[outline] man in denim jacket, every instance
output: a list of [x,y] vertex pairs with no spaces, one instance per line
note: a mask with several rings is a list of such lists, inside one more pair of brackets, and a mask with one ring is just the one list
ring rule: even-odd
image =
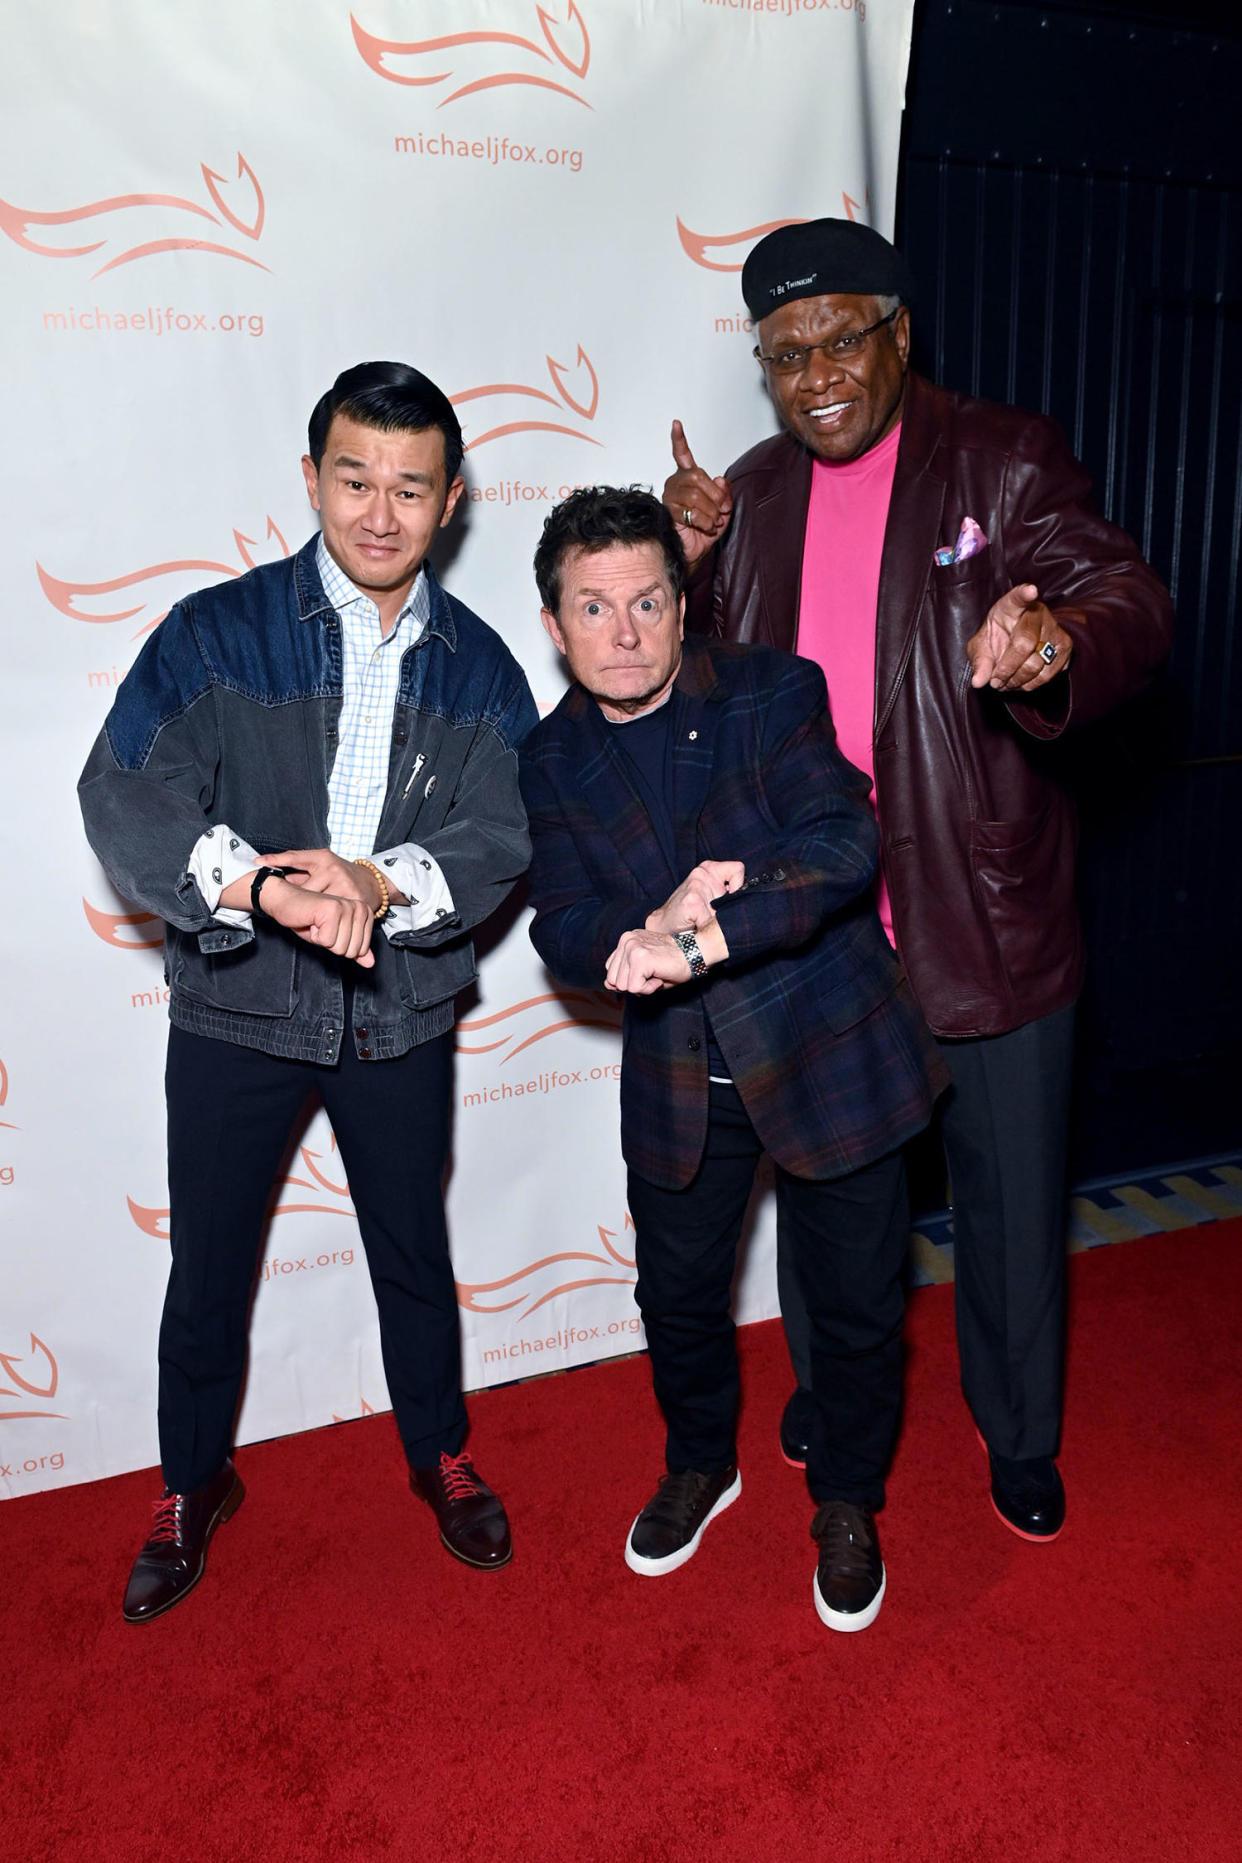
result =
[[368,362],[343,373],[313,411],[303,473],[323,530],[294,556],[180,601],[149,640],[122,686],[81,778],[80,795],[89,840],[120,892],[164,918],[171,1018],[167,1088],[172,1263],[160,1334],[159,1429],[165,1492],[125,1593],[125,1619],[144,1623],[177,1603],[202,1575],[210,1536],[244,1494],[228,1454],[245,1361],[249,1299],[272,1181],[300,1105],[316,1090],[329,1114],[347,1172],[376,1295],[386,1376],[415,1491],[432,1506],[447,1550],[480,1569],[503,1565],[512,1554],[506,1514],[465,1453],[457,1307],[440,1190],[448,1146],[454,997],[475,975],[469,932],[498,906],[529,862],[515,751],[537,716],[521,669],[492,630],[442,589],[424,558],[461,497],[462,432],[446,396],[414,368]]

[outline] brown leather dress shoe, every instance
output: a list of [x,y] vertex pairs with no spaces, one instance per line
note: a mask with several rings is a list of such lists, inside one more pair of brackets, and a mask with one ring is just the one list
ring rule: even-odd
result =
[[478,1569],[493,1569],[504,1565],[513,1557],[509,1523],[500,1500],[476,1473],[468,1451],[454,1457],[442,1452],[438,1466],[411,1470],[410,1483],[412,1491],[429,1504],[437,1518],[442,1543],[458,1560]]
[[146,1623],[171,1608],[192,1590],[204,1573],[208,1544],[217,1526],[228,1520],[240,1505],[245,1491],[231,1461],[226,1460],[218,1475],[206,1485],[183,1494],[167,1490],[156,1507],[152,1529],[133,1566],[123,1604],[123,1617],[130,1623]]

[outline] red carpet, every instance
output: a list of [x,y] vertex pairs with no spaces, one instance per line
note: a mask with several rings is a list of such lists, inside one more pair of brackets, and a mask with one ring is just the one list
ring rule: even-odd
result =
[[439,1550],[428,1513],[408,1495],[391,1418],[366,1420],[241,1451],[248,1500],[215,1542],[206,1579],[185,1605],[144,1630],[121,1623],[119,1598],[155,1489],[149,1473],[10,1502],[0,1510],[6,1600],[0,1832],[5,1860],[168,1860],[172,1863],[584,1859],[584,1863],[799,1860],[1234,1863],[1242,1850],[1242,1499],[1237,1450],[1242,1438],[1242,1219],[1098,1250],[1073,1259],[1072,1372],[1064,1458],[1071,1517],[1056,1545],[1032,1548],[1001,1529],[987,1501],[982,1457],[955,1385],[950,1288],[923,1289],[911,1302],[908,1419],[882,1522],[889,1594],[872,1630],[835,1637],[814,1618],[809,1500],[774,1448],[787,1377],[776,1323],[744,1332],[743,1492],[686,1568],[659,1581],[633,1577],[622,1564],[623,1535],[659,1472],[661,1435],[642,1359],[480,1395],[472,1401],[476,1460],[507,1497],[518,1541],[514,1563],[500,1574],[471,1574]]

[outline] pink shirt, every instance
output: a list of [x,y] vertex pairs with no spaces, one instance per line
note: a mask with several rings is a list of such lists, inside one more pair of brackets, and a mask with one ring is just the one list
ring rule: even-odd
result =
[[[900,436],[900,426],[854,462],[832,463],[814,461],[804,547],[797,652],[818,662],[824,672],[839,743],[844,756],[874,779],[875,647],[876,620],[882,549]],[[891,906],[882,871],[877,886],[877,907],[886,933],[894,944]]]

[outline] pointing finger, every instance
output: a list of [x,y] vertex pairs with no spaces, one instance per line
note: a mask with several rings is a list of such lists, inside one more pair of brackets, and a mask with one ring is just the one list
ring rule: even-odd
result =
[[696,462],[688,444],[682,423],[677,418],[672,421],[671,437],[672,451],[675,462],[679,468],[694,470]]
[[1008,628],[1015,626],[1032,607],[1038,604],[1038,591],[1035,585],[1028,583],[1012,587],[993,605],[992,617]]

